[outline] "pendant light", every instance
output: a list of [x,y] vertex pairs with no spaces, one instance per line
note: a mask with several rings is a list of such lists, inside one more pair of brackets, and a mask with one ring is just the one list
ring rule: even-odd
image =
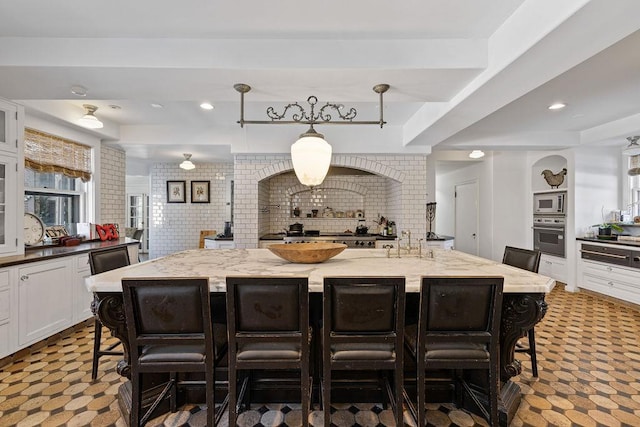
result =
[[347,108],[342,104],[328,102],[317,107],[318,99],[314,95],[307,97],[307,109],[297,102],[287,104],[279,113],[273,106],[269,106],[266,111],[269,120],[246,120],[244,116],[244,96],[251,90],[251,86],[241,83],[233,85],[235,90],[240,93],[240,118],[238,122],[242,128],[246,124],[272,125],[277,124],[305,124],[310,125],[309,130],[301,135],[299,139],[291,146],[291,156],[295,174],[301,184],[312,187],[320,185],[326,176],[331,163],[332,147],[326,141],[323,135],[313,129],[314,124],[359,124],[379,125],[381,129],[386,123],[383,116],[383,94],[391,87],[387,84],[378,84],[373,87],[373,91],[379,95],[379,120],[355,120],[357,113],[355,108]]
[[300,135],[300,137],[291,147],[291,153],[292,161],[295,173],[301,184],[309,186],[316,186],[321,184],[326,176],[331,162],[332,149],[331,145],[326,142],[323,135],[315,131],[312,124],[308,131]]
[[86,128],[91,129],[99,129],[103,128],[103,124],[94,114],[98,107],[88,104],[83,104],[83,108],[85,109],[85,115],[78,120],[78,124]]
[[181,168],[185,170],[191,170],[195,169],[196,166],[190,161],[192,154],[184,153],[183,155],[185,159],[179,166]]

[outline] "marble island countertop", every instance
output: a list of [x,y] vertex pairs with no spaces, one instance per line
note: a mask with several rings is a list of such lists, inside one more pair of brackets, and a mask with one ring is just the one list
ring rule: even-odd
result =
[[269,276],[307,276],[309,280],[309,291],[314,292],[321,292],[324,277],[335,276],[405,276],[407,280],[407,292],[418,292],[420,287],[420,278],[427,275],[468,276],[504,276],[504,293],[549,293],[553,288],[556,282],[551,278],[482,258],[477,257],[453,250],[433,249],[434,258],[420,258],[416,255],[403,255],[400,259],[393,256],[387,259],[387,251],[383,249],[347,249],[335,257],[323,263],[315,264],[295,264],[281,259],[267,249],[224,249],[213,251],[201,249],[184,251],[86,278],[86,286],[90,292],[121,292],[121,278],[126,277],[177,277],[200,276],[209,277],[211,292],[225,292],[225,276],[236,275]]

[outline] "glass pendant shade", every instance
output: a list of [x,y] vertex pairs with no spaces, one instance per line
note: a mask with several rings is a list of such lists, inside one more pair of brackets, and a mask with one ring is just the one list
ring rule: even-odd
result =
[[292,161],[295,173],[298,179],[303,185],[312,186],[316,186],[322,183],[327,174],[331,161],[332,149],[331,145],[326,142],[322,134],[318,133],[311,127],[306,133],[302,134],[298,140],[291,146],[291,151]]
[[195,169],[196,166],[190,161],[190,159],[192,155],[190,154],[184,154],[182,155],[186,158],[185,159],[179,166],[181,168],[185,170],[190,170]]
[[97,109],[98,108],[92,105],[84,104],[83,107],[85,108],[86,112],[84,116],[78,120],[78,124],[86,128],[93,129],[99,129],[103,128],[103,124],[94,114]]

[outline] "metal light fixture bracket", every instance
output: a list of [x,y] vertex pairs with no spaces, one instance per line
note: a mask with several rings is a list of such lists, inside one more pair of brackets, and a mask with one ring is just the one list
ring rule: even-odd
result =
[[[281,113],[276,112],[274,107],[268,107],[266,113],[271,120],[245,120],[244,115],[244,95],[251,90],[251,86],[241,83],[234,85],[234,89],[240,93],[241,99],[240,119],[238,122],[242,128],[246,124],[307,124],[312,126],[315,124],[361,124],[365,125],[370,124],[378,125],[382,128],[387,123],[384,119],[383,114],[383,94],[391,87],[387,84],[378,84],[373,87],[373,91],[379,94],[379,120],[375,121],[359,120],[354,120],[357,114],[357,110],[351,107],[346,113],[342,113],[343,105],[328,102],[318,109],[317,114],[315,110],[318,100],[316,96],[309,96],[307,100],[310,107],[308,113],[304,107],[297,102],[291,103],[286,105]],[[332,110],[337,114],[337,117],[342,121],[333,121]],[[285,119],[291,109],[291,120]]]

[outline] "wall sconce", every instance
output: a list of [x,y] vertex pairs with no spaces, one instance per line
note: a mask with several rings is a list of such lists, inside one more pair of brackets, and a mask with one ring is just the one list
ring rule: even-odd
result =
[[183,155],[185,159],[182,163],[180,163],[179,167],[185,170],[190,170],[195,169],[196,166],[190,161],[192,154],[189,154],[185,153]]
[[91,129],[99,129],[103,128],[103,124],[94,114],[98,107],[91,105],[87,104],[83,104],[83,108],[85,108],[85,115],[78,120],[78,124],[86,128]]
[[[316,114],[315,109],[318,99],[314,96],[308,96],[309,112],[297,102],[286,105],[280,115],[272,106],[268,107],[266,113],[270,120],[244,120],[244,94],[250,91],[251,87],[245,84],[235,84],[233,88],[241,94],[241,107],[239,124],[243,127],[247,124],[306,124],[311,126],[291,147],[291,156],[295,173],[299,181],[304,185],[312,187],[321,184],[326,176],[331,162],[332,146],[325,140],[323,135],[315,131],[313,126],[317,124],[372,124],[379,125],[381,129],[386,123],[383,118],[383,94],[391,87],[386,84],[379,84],[373,87],[373,91],[379,94],[379,121],[358,121],[354,120],[357,114],[356,108],[352,108],[347,111],[342,104],[327,103],[320,107]],[[285,116],[291,110],[291,120],[285,120]],[[332,121],[334,116],[336,120]]]

